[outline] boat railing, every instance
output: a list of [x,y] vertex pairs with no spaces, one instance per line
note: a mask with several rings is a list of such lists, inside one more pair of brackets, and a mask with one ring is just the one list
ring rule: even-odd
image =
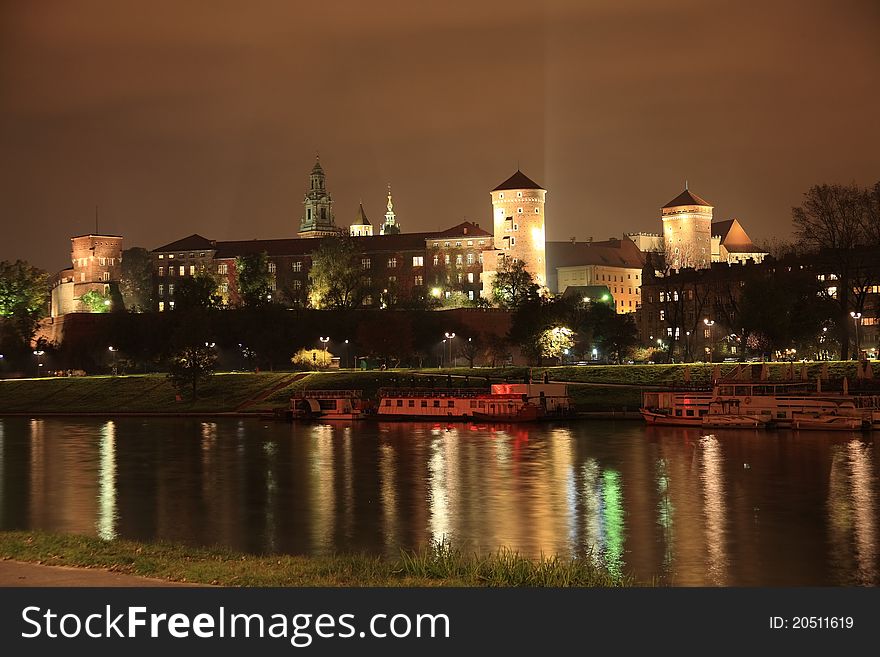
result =
[[[470,398],[483,397],[491,394],[488,391],[482,388],[379,388],[379,398]],[[521,398],[523,393],[512,393],[510,394],[492,394],[492,398],[505,399]]]
[[362,394],[360,390],[341,389],[337,390],[329,389],[324,390],[302,390],[294,392],[291,397],[297,399],[338,399],[342,398],[357,399],[361,398]]

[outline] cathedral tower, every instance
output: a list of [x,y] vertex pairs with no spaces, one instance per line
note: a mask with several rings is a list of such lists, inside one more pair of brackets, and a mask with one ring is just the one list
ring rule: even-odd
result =
[[361,202],[355,220],[349,227],[349,233],[351,237],[369,236],[373,236],[373,228],[365,213],[362,203]]
[[387,193],[387,211],[385,215],[385,221],[380,230],[380,235],[387,235],[400,234],[400,227],[396,220],[396,216],[393,210],[393,204],[390,184],[389,183]]
[[495,188],[491,193],[494,224],[494,247],[499,250],[498,257],[513,258],[524,262],[527,270],[532,274],[534,281],[542,287],[546,286],[545,233],[545,219],[544,210],[546,190],[518,170],[515,174]]
[[685,190],[662,208],[663,238],[667,264],[671,269],[690,268],[709,268],[711,261],[711,228],[713,208],[708,202],[690,192],[686,185]]
[[304,212],[297,236],[307,238],[338,234],[332,211],[332,199],[326,189],[324,172],[317,157],[316,162],[311,172],[310,179],[310,186],[304,198]]

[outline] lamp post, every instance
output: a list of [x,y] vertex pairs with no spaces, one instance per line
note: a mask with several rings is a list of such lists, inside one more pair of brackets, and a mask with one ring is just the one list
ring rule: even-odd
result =
[[712,328],[716,322],[705,317],[703,321],[707,328],[709,343],[709,347],[705,348],[708,355],[708,362],[712,362],[713,358],[712,347],[713,347],[712,338]]
[[117,374],[117,362],[116,358],[117,349],[112,346],[107,347],[109,351],[112,355],[112,373],[115,377]]
[[447,332],[444,334],[448,343],[449,349],[449,357],[447,363],[453,362],[453,352],[452,341],[457,335],[453,332]]
[[855,342],[856,350],[855,352],[856,356],[855,360],[858,360],[860,356],[860,346],[859,331],[860,319],[862,315],[860,312],[851,311],[850,314],[854,321],[855,327],[855,336],[856,340]]
[[41,375],[43,365],[42,358],[44,354],[44,350],[34,350],[33,353],[36,357],[37,355],[38,365],[37,376]]
[[323,345],[324,359],[323,357],[322,366],[327,367],[327,344],[330,340],[329,336],[325,337],[319,337],[319,339]]
[[349,341],[348,339],[345,339],[343,345],[344,343],[344,353],[343,355],[344,361],[343,365],[346,369],[347,367],[348,349]]

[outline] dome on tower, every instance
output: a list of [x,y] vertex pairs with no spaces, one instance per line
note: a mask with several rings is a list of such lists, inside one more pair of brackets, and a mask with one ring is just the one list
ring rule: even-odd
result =
[[539,185],[524,174],[518,169],[512,176],[491,191],[495,191],[521,189],[534,189],[543,190],[544,188]]

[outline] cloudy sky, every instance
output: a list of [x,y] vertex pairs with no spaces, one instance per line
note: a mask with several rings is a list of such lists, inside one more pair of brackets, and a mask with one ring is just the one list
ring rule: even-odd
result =
[[361,200],[374,223],[384,214],[384,186],[393,184],[396,211],[405,231],[442,229],[465,219],[491,223],[490,190],[519,167],[548,189],[547,238],[603,239],[627,231],[659,231],[659,208],[685,185],[714,204],[717,219],[739,217],[755,239],[789,235],[791,209],[810,185],[821,182],[875,183],[880,177],[880,4],[874,0],[767,0],[760,2],[705,0],[553,0],[542,2],[478,0],[431,3],[395,0],[296,2],[292,0],[128,0],[5,0],[0,12],[0,259],[24,258],[54,271],[67,264],[70,236],[93,231],[97,205],[100,231],[124,234],[127,244],[152,248],[195,232],[214,239],[295,237],[314,154],[320,151],[339,224],[349,225]]

